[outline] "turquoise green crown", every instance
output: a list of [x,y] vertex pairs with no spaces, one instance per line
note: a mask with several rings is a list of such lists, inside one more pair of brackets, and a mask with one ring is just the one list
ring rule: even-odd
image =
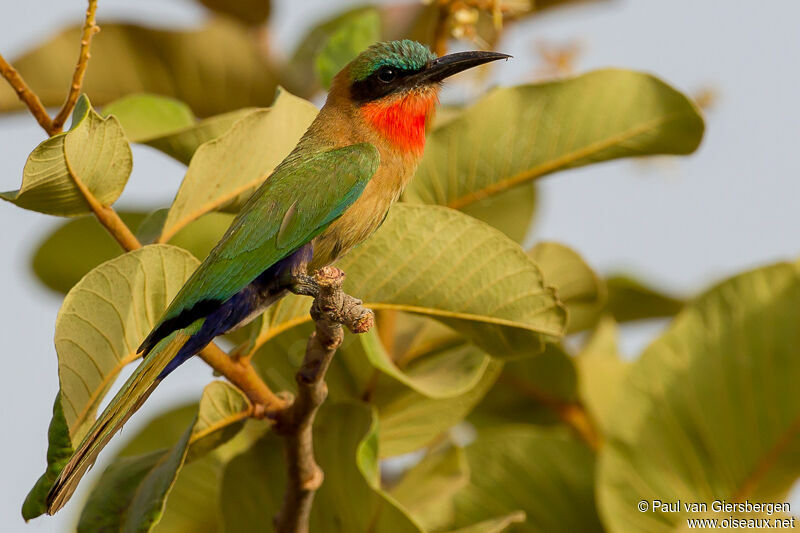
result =
[[430,61],[437,57],[427,47],[415,41],[409,40],[398,40],[373,44],[358,56],[351,64],[351,73],[353,81],[362,81],[382,66],[390,66],[406,70],[417,70],[422,68]]

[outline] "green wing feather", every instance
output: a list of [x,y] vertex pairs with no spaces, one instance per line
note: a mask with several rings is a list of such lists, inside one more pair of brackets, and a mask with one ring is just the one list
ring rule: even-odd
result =
[[361,143],[340,148],[312,153],[297,151],[284,160],[246,203],[221,240],[181,289],[154,330],[142,345],[142,349],[152,346],[173,330],[183,326],[179,324],[165,330],[163,324],[190,310],[200,302],[209,301],[224,302],[251,282],[262,272],[316,237],[357,200],[379,166],[379,153],[371,143]]

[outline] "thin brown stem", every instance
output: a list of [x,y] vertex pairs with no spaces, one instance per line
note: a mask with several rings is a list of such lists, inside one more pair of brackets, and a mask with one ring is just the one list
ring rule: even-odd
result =
[[61,131],[66,120],[72,111],[78,99],[83,83],[84,76],[87,68],[90,57],[90,47],[93,36],[101,30],[96,24],[95,19],[97,7],[97,0],[88,0],[88,4],[81,38],[79,55],[69,90],[65,101],[60,110],[52,122],[52,132],[49,134],[57,133]]
[[286,490],[281,510],[275,518],[274,523],[277,533],[308,533],[311,508],[315,492],[321,486],[324,475],[314,458],[312,427],[315,415],[327,396],[327,387],[324,377],[336,351],[343,341],[343,325],[356,334],[368,331],[374,325],[374,313],[362,306],[362,302],[344,293],[341,288],[345,273],[334,267],[324,267],[315,274],[314,279],[318,289],[311,311],[316,327],[308,342],[304,360],[296,375],[297,387],[297,397],[289,407],[277,413],[275,431],[285,437],[284,446],[288,474]]
[[0,75],[7,80],[16,93],[18,97],[28,108],[34,117],[40,125],[49,135],[53,135],[53,128],[51,120],[46,110],[38,96],[33,92],[21,76],[17,70],[0,55]]
[[251,363],[234,360],[216,344],[211,343],[198,354],[200,358],[244,393],[254,406],[254,416],[258,418],[271,417],[279,411],[286,408],[288,404],[286,400],[279,397],[271,390],[256,372]]

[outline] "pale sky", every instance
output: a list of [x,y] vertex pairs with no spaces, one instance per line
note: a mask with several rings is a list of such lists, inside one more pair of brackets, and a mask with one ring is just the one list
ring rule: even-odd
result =
[[[577,63],[580,72],[608,66],[648,70],[689,94],[709,85],[719,92],[718,102],[708,117],[707,132],[700,151],[692,157],[645,166],[624,161],[582,168],[546,178],[541,182],[541,207],[530,240],[558,240],[576,248],[602,274],[625,269],[672,290],[691,294],[729,275],[756,266],[797,257],[800,247],[796,229],[800,224],[800,159],[796,155],[800,117],[798,60],[800,3],[791,0],[759,2],[694,0],[619,0],[606,4],[553,13],[511,30],[499,49],[516,57],[497,71],[500,84],[522,83],[535,66],[534,43],[540,39],[562,44],[579,38],[584,50]],[[45,466],[46,433],[57,385],[56,358],[51,337],[60,298],[37,284],[27,269],[36,242],[61,220],[1,204],[0,209],[0,273],[5,282],[0,308],[0,336],[3,340],[4,371],[0,375],[0,423],[5,437],[0,442],[0,518],[5,532],[67,531],[79,506],[73,504],[55,518],[40,518],[25,526],[20,517],[20,503]],[[0,52],[11,58],[63,25],[81,20],[85,4],[77,0],[5,1],[0,9]],[[151,149],[134,146],[134,171],[119,206],[149,206],[169,203],[182,177],[183,167]],[[27,154],[45,137],[30,115],[0,115],[0,190],[17,189]],[[157,20],[159,26],[198,24],[204,13],[190,1],[100,0],[99,19]],[[181,400],[197,397],[211,372],[194,360],[169,377],[122,433],[132,435],[149,416]],[[353,2],[275,0],[273,28],[277,41],[294,45],[304,25]],[[624,349],[632,355],[658,330],[644,325],[626,336]],[[79,501],[92,479],[86,480],[74,500]],[[793,506],[800,509],[797,489]]]

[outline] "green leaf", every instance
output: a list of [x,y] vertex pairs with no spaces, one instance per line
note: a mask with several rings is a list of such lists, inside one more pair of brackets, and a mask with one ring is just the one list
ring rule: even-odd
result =
[[53,416],[49,425],[48,434],[47,466],[45,472],[38,480],[27,496],[22,507],[22,516],[27,521],[42,515],[47,511],[46,498],[53,484],[61,471],[73,454],[73,449],[61,402],[60,392],[56,397],[53,409]]
[[[369,406],[354,404],[330,404],[320,414],[314,435],[315,456],[325,475],[325,481],[315,496],[311,512],[310,531],[369,531],[381,533],[421,532],[420,528],[379,485],[377,422],[374,411]],[[268,434],[245,453],[233,459],[226,468],[222,484],[222,509],[226,531],[252,531],[270,523],[280,508],[285,488],[286,476],[281,439]]]
[[199,0],[200,3],[209,9],[235,18],[246,24],[253,26],[257,26],[263,24],[268,20],[271,9],[271,0]]
[[192,125],[161,136],[157,136],[141,141],[159,150],[187,165],[189,164],[195,152],[203,143],[216,139],[229,131],[234,124],[241,119],[257,111],[257,108],[248,107],[213,116],[196,122]]
[[189,165],[186,176],[167,215],[160,242],[166,242],[179,230],[192,221],[211,211],[225,209],[236,211],[249,196],[290,152],[316,116],[318,110],[310,103],[281,90],[272,108],[256,111],[247,115],[239,121],[224,135],[203,145],[197,151]]
[[199,263],[190,253],[173,246],[163,245],[151,245],[110,260],[94,269],[72,288],[65,298],[56,320],[55,343],[59,361],[59,378],[64,415],[73,442],[80,438],[83,432],[94,420],[96,409],[122,368],[139,357],[136,350],[163,311]]
[[467,343],[462,342],[461,346],[430,355],[420,359],[405,369],[400,369],[383,348],[375,331],[358,336],[369,362],[377,369],[424,396],[435,399],[448,398],[463,394],[476,386],[489,365],[491,358]]
[[315,61],[315,70],[318,78],[325,89],[329,88],[335,75],[361,52],[374,43],[380,40],[381,32],[381,23],[380,16],[377,10],[372,9],[359,12],[350,17],[346,17],[335,29],[325,43]]
[[605,435],[611,430],[611,422],[615,413],[615,401],[624,387],[622,382],[631,365],[620,358],[617,343],[618,332],[616,324],[612,318],[606,317],[599,322],[586,344],[575,359],[575,363],[579,378],[578,385],[580,395],[589,412],[598,423]]
[[378,407],[381,427],[379,435],[381,457],[388,457],[408,453],[430,444],[440,435],[463,420],[481,400],[496,381],[503,367],[501,362],[492,360],[478,383],[470,390],[458,396],[442,399],[434,399],[426,397],[396,382],[378,381],[371,403]]
[[525,238],[535,212],[537,197],[535,187],[529,184],[524,184],[479,200],[461,209],[466,214],[483,221],[500,230],[516,242],[521,243]]
[[184,464],[199,458],[228,441],[241,429],[250,412],[250,404],[240,391],[225,382],[215,381],[208,385],[204,390],[196,417],[175,445],[165,450],[151,451],[140,455],[120,457],[106,469],[90,496],[81,515],[78,530],[87,532],[107,529],[117,531],[150,531],[159,521],[164,510],[167,498]]
[[[104,261],[118,256],[124,252],[119,245],[93,217],[84,217],[64,222],[40,244],[32,259],[33,270],[38,279],[46,286],[59,292],[65,293],[87,273]],[[220,213],[209,213],[185,227],[172,238],[170,244],[186,249],[199,259],[203,259],[223,235],[232,220],[232,215]],[[163,221],[141,212],[123,212],[118,212],[125,223],[132,228],[137,228],[136,233],[142,243],[150,243],[155,235],[160,234]]]
[[[391,210],[383,226],[368,240],[337,263],[348,275],[344,288],[349,293],[364,300],[366,307],[411,312],[435,318],[456,331],[494,357],[505,358],[536,354],[544,348],[545,341],[562,335],[565,325],[565,311],[552,290],[547,287],[537,267],[516,244],[494,228],[454,210],[433,206],[397,204]],[[255,343],[256,348],[283,331],[308,320],[308,300],[301,297],[288,297],[266,315]]]
[[188,165],[194,153],[201,144],[221,136],[229,130],[235,122],[247,115],[257,111],[257,108],[248,107],[217,115],[198,121],[186,104],[176,99],[145,93],[139,93],[125,96],[106,105],[103,110],[104,116],[113,115],[118,118],[129,140],[134,142],[147,144]]
[[192,431],[191,426],[174,447],[166,451],[157,451],[142,456],[121,458],[106,469],[84,507],[77,529],[79,533],[102,531],[149,532],[159,520],[169,491],[186,457],[188,442]]
[[414,179],[405,190],[404,200],[438,204],[460,209],[484,198],[553,172],[617,158],[659,154],[688,154],[696,149],[702,137],[704,124],[694,105],[683,95],[661,81],[649,75],[624,70],[602,70],[564,81],[493,90],[457,118],[429,133],[425,154]]
[[568,332],[574,332],[589,328],[595,324],[606,299],[606,288],[604,283],[586,263],[580,255],[570,248],[561,244],[553,242],[540,242],[528,253],[540,268],[548,283],[556,287],[559,298],[567,307],[568,315]]
[[[32,258],[32,269],[37,278],[46,286],[56,291],[65,293],[71,288],[87,273],[101,263],[120,255],[123,251],[119,245],[98,222],[93,215],[63,222],[39,244]],[[117,213],[129,227],[137,227],[145,217],[143,213],[121,211]]]
[[[273,100],[276,83],[269,67],[263,58],[257,40],[247,28],[229,19],[214,19],[202,29],[183,31],[157,29],[128,24],[105,24],[93,40],[91,66],[86,73],[83,88],[96,105],[102,105],[132,93],[147,92],[175,98],[184,102],[199,116],[208,116],[250,106],[266,106]],[[68,29],[11,62],[46,106],[60,106],[63,102],[65,88],[71,78],[75,64],[75,46],[80,40],[81,28],[76,26]],[[16,110],[22,107],[13,90],[3,84],[0,88],[0,111]]]
[[147,93],[139,93],[126,96],[104,106],[102,116],[115,116],[123,128],[128,139],[132,142],[141,142],[168,134],[194,125],[195,118],[190,108],[184,103],[176,99]]
[[414,516],[423,527],[429,531],[445,526],[454,518],[447,512],[452,510],[449,505],[454,494],[469,483],[469,469],[464,451],[461,447],[451,446],[430,451],[420,462],[405,473],[397,485],[393,487],[390,493],[408,513]]
[[[360,401],[369,396],[369,403],[377,408],[381,424],[379,436],[381,453],[388,457],[410,452],[430,443],[441,434],[464,419],[494,383],[503,365],[490,358],[478,381],[455,396],[432,398],[416,391],[387,373],[379,372],[370,362],[360,336],[347,335],[332,362],[326,377],[330,401]],[[294,392],[296,388],[294,376],[301,363],[309,336],[313,329],[309,323],[289,328],[266,343],[255,355],[253,361],[259,373],[273,389]],[[486,354],[459,337],[455,343],[419,351],[415,359],[419,362],[432,361],[476,360],[487,358]],[[273,309],[279,311],[289,302],[285,299]],[[472,355],[463,352],[471,350]]]
[[332,18],[326,20],[311,28],[305,36],[301,38],[300,43],[292,54],[291,59],[287,62],[285,71],[283,75],[282,82],[296,94],[306,97],[313,95],[319,88],[319,80],[316,74],[316,59],[332,36],[341,27],[347,27],[351,20],[356,20],[375,9],[370,6],[361,6],[338,13]]
[[533,358],[525,358],[507,362],[497,383],[488,393],[470,417],[470,421],[481,427],[509,423],[520,422],[542,424],[555,424],[563,421],[562,411],[578,402],[578,379],[574,361],[563,348],[554,344],[548,344],[543,354]]
[[607,278],[606,283],[608,290],[608,299],[606,307],[607,311],[612,314],[618,322],[623,322],[644,319],[674,316],[684,307],[685,301],[679,298],[662,293],[629,276],[618,275]]
[[[800,388],[796,385],[800,369],[797,347],[800,343],[800,277],[797,264],[780,263],[741,274],[718,285],[685,307],[676,317],[667,331],[632,365],[621,389],[608,425],[612,432],[600,456],[598,479],[599,503],[604,522],[610,531],[636,530],[658,532],[685,530],[687,518],[702,516],[715,518],[744,517],[744,513],[712,513],[711,504],[714,500],[765,502],[783,502],[800,473]],[[657,499],[666,502],[703,502],[709,506],[706,513],[689,513],[682,504],[676,512],[638,511],[637,503]]]
[[87,98],[82,96],[75,107],[71,130],[54,136],[44,141],[30,154],[24,168],[22,185],[19,190],[0,193],[1,198],[26,209],[59,216],[76,216],[92,212],[88,199],[89,195],[102,206],[108,206],[114,203],[123,191],[132,169],[132,154],[122,129],[115,118],[101,118],[92,108]]
[[493,518],[520,510],[525,511],[526,521],[513,527],[515,532],[579,532],[603,531],[595,508],[593,487],[594,481],[594,458],[590,449],[559,431],[547,430],[527,425],[496,427],[480,434],[477,440],[466,449],[470,470],[470,483],[454,496],[455,527]]

